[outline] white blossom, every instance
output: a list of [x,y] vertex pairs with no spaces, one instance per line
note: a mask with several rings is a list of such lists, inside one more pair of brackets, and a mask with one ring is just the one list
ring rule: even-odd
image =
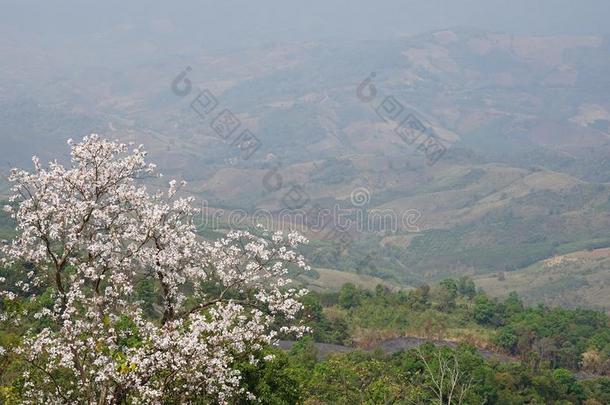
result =
[[[236,362],[270,360],[270,356],[263,358],[263,347],[276,343],[278,332],[299,334],[308,330],[296,321],[302,306],[298,300],[307,291],[290,288],[287,263],[308,270],[303,257],[293,250],[307,240],[296,233],[254,235],[244,231],[234,231],[212,244],[198,237],[192,219],[196,212],[191,199],[177,196],[178,182],[171,181],[168,193],[149,193],[142,180],[154,174],[154,165],[146,163],[142,145],[130,151],[130,146],[91,135],[79,143],[70,140],[71,164],[68,168],[54,161],[44,168],[37,157],[33,158],[34,172],[12,169],[10,176],[15,206],[7,211],[17,223],[18,237],[2,248],[2,265],[29,263],[33,268],[21,270],[19,288],[37,310],[4,314],[0,320],[17,323],[24,317],[45,321],[48,327],[31,329],[17,347],[9,348],[30,366],[23,374],[26,403],[116,403],[126,399],[130,403],[165,403],[170,398],[188,402],[196,398],[208,398],[214,402],[227,403],[237,396],[255,398],[243,388]],[[147,313],[136,293],[139,285],[149,282],[157,301]],[[50,289],[53,303],[35,307],[41,293]],[[3,299],[17,299],[15,292],[5,289],[0,292]],[[65,376],[58,383],[53,376],[58,374]]]

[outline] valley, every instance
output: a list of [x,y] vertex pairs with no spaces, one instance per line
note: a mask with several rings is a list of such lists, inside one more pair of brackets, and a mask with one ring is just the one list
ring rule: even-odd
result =
[[[75,40],[76,54],[86,55],[85,41],[110,50],[105,64],[93,70],[84,61],[62,60],[60,52],[37,55],[44,62],[39,69],[18,71],[0,80],[0,167],[29,166],[29,154],[36,153],[43,160],[65,153],[64,142],[91,132],[144,144],[166,175],[188,181],[184,193],[196,197],[197,204],[225,212],[224,218],[202,233],[218,235],[234,226],[226,215],[237,209],[242,217],[239,227],[254,227],[261,209],[274,218],[272,229],[298,227],[299,213],[284,204],[294,186],[302,190],[308,206],[344,209],[355,226],[347,230],[349,244],[338,243],[336,235],[301,226],[313,242],[308,250],[314,266],[381,279],[390,284],[411,287],[452,276],[469,275],[492,294],[505,295],[514,287],[528,300],[610,309],[606,288],[610,281],[610,271],[586,270],[569,261],[554,270],[540,264],[555,257],[610,246],[610,103],[607,98],[610,41],[602,36],[519,36],[469,29],[450,29],[391,40],[287,43],[223,51],[205,51],[185,43],[172,55],[159,56],[168,44],[140,44],[139,51],[124,65],[127,52],[134,44],[127,35],[119,45],[114,34]],[[200,89],[206,89],[261,142],[250,159],[243,159],[240,150],[217,136],[209,125],[189,105]],[[378,109],[389,97],[398,109],[414,114],[448,149],[432,166],[423,153],[402,140]],[[194,88],[187,98],[174,95],[169,85],[186,66],[191,66],[188,77]],[[362,214],[372,216],[386,212],[400,219],[415,213],[417,218],[361,228],[358,223]],[[36,56],[35,37],[20,48],[12,47],[15,36],[8,32],[0,49],[18,59],[26,49]],[[357,97],[358,87],[369,76],[377,98],[367,103]],[[36,89],[37,99],[23,98],[18,83],[45,82]],[[367,205],[355,207],[349,197],[355,189],[366,189]],[[6,184],[0,182],[0,194],[6,196]],[[163,186],[162,180],[153,180],[151,187]]]

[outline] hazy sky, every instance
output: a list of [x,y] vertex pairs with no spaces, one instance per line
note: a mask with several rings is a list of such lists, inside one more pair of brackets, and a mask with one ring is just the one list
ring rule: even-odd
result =
[[278,0],[242,1],[230,0],[222,1],[192,0],[171,2],[147,0],[123,1],[57,0],[50,1],[12,0],[0,0],[0,28],[43,36],[51,40],[58,37],[106,32],[119,26],[134,29],[142,35],[169,35],[184,41],[196,41],[209,48],[251,45],[269,42],[318,40],[326,38],[343,39],[377,39],[424,32],[434,29],[461,26],[513,33],[544,34],[609,34],[610,0],[421,0],[417,1],[379,0],[375,1],[347,0],[312,0],[302,1]]

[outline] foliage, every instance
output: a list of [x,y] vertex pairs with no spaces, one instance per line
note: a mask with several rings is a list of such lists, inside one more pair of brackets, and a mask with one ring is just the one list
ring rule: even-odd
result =
[[[456,338],[477,343],[482,346],[491,346],[510,355],[518,356],[536,367],[544,364],[552,368],[562,367],[574,370],[587,370],[603,374],[610,372],[610,320],[606,314],[590,310],[551,308],[541,305],[534,307],[525,307],[517,294],[512,293],[503,301],[491,298],[481,291],[473,295],[471,280],[466,278],[456,281],[448,279],[433,287],[425,285],[408,292],[400,291],[393,292],[381,286],[372,292],[347,283],[338,293],[312,294],[308,297],[308,303],[317,300],[324,304],[319,316],[319,323],[308,324],[315,330],[319,327],[327,331],[330,316],[336,324],[344,325],[342,341],[346,343],[354,342],[367,347],[389,338],[408,335],[433,339]],[[319,340],[335,344],[339,341],[323,339]]]
[[419,348],[388,355],[378,351],[372,352],[357,351],[341,354],[332,354],[327,358],[315,360],[318,353],[311,340],[305,340],[296,344],[288,354],[276,350],[274,361],[262,364],[256,373],[248,374],[250,390],[256,394],[261,404],[289,404],[293,403],[318,404],[440,404],[448,405],[467,404],[523,404],[528,403],[605,404],[610,395],[610,380],[603,378],[582,382],[577,381],[574,375],[565,369],[529,368],[522,364],[489,362],[479,355],[473,347],[464,345],[454,349],[437,347],[427,344]]

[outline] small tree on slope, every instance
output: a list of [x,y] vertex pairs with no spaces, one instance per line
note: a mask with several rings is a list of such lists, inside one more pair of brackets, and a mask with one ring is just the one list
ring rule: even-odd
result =
[[[176,182],[171,180],[169,191],[150,194],[140,180],[154,173],[154,165],[146,163],[144,150],[91,135],[79,143],[71,143],[71,166],[67,168],[54,161],[45,169],[34,156],[34,172],[12,169],[10,179],[14,184],[13,205],[5,208],[17,223],[18,236],[3,248],[3,265],[21,272],[17,286],[9,286],[1,293],[4,301],[2,320],[26,332],[17,346],[7,349],[23,361],[23,401],[31,403],[141,403],[226,402],[240,395],[249,395],[241,386],[237,362],[263,360],[262,348],[276,341],[278,332],[302,333],[304,329],[296,319],[301,308],[298,300],[306,291],[292,289],[286,276],[288,262],[307,270],[303,258],[293,250],[307,240],[295,233],[254,234],[236,230],[212,244],[198,238],[192,219],[196,212],[190,199],[176,197]],[[141,282],[155,285],[156,312],[145,314],[143,302],[137,300],[136,288]],[[9,305],[15,300],[25,300],[28,305]]]

